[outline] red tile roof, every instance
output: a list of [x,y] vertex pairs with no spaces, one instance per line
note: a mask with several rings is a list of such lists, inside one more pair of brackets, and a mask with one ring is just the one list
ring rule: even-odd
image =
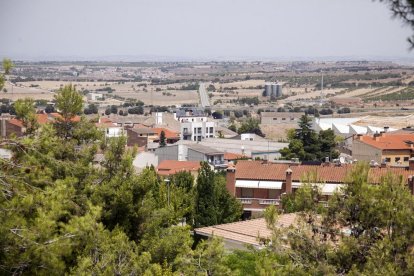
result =
[[[63,118],[61,114],[57,113],[49,113],[50,117],[54,118],[55,119],[61,119]],[[70,121],[75,122],[79,122],[80,120],[80,116],[76,116],[78,115],[74,116],[74,117],[70,119]]]
[[152,128],[153,131],[159,136],[160,136],[162,131],[164,131],[166,139],[179,139],[179,133],[166,128]]
[[[49,119],[48,117],[48,114],[36,114],[38,124],[45,124],[51,121]],[[22,121],[16,118],[13,118],[9,120],[9,123],[19,127],[23,127]]]
[[[194,229],[195,233],[201,235],[210,237],[213,236],[221,237],[225,240],[231,241],[243,244],[248,244],[256,246],[260,245],[259,237],[261,238],[268,239],[272,236],[272,232],[267,226],[266,222],[264,218],[258,218],[260,219],[255,219],[243,221],[212,226]],[[283,214],[279,216],[275,226],[282,228],[288,227],[292,225],[296,222],[297,215],[294,213],[289,214]]]
[[361,142],[372,146],[379,149],[386,150],[392,150],[411,149],[410,145],[406,142],[410,142],[414,143],[414,134],[382,134],[382,135],[378,137],[374,137],[366,135],[362,136],[359,140]]
[[[352,169],[352,165],[346,165],[338,166],[330,165],[328,166],[296,165],[268,163],[266,164],[261,161],[255,161],[239,160],[236,165],[236,179],[257,180],[271,180],[286,181],[286,171],[289,167],[292,171],[292,181],[296,182],[300,182],[306,174],[314,172],[318,178],[323,182],[332,183],[342,183],[346,182],[346,179]],[[381,178],[382,177],[389,173],[396,175],[401,175],[404,179],[408,179],[409,176],[414,176],[414,170],[408,170],[404,168],[381,168],[377,167],[375,168],[370,168],[369,175],[369,181],[372,183],[379,183]]]
[[229,152],[225,152],[227,153],[224,153],[224,160],[236,160],[241,159],[246,157],[245,155],[239,154]]
[[158,174],[163,175],[172,175],[182,171],[188,171],[190,172],[199,170],[201,166],[199,161],[186,161],[168,160],[164,160],[158,165],[157,170]]

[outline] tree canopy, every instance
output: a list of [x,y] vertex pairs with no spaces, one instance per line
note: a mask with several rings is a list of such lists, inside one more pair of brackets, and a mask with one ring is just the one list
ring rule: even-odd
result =
[[283,158],[287,159],[298,158],[302,161],[307,161],[324,160],[327,156],[331,160],[337,158],[339,154],[335,147],[336,145],[334,132],[330,129],[326,130],[322,130],[317,134],[312,128],[312,120],[308,115],[303,115],[299,121],[299,127],[297,130],[288,132],[288,138],[289,144],[287,148],[283,148],[280,152]]

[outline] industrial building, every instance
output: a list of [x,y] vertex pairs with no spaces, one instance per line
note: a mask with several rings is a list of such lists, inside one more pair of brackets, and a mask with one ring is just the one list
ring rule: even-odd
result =
[[274,83],[266,83],[265,86],[265,91],[264,95],[267,96],[278,98],[282,96],[283,95],[282,90],[282,84],[278,82]]

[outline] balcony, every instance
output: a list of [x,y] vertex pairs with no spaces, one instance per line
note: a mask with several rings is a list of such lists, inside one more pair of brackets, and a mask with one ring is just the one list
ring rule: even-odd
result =
[[253,199],[249,198],[239,198],[240,202],[243,204],[251,204]]
[[[277,206],[280,205],[280,199],[271,199],[253,198],[238,198],[239,201],[244,205],[252,205],[260,207],[260,206],[265,205],[273,205]],[[265,208],[265,206],[262,207]]]
[[279,199],[259,199],[259,204],[262,205],[279,205],[280,201]]

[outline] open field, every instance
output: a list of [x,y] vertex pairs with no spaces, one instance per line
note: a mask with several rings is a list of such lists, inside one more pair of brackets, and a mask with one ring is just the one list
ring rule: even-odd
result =
[[26,98],[31,98],[35,100],[40,99],[48,100],[52,100],[54,97],[54,93],[49,91],[45,89],[36,88],[32,87],[22,87],[13,85],[12,87],[8,82],[5,86],[6,91],[8,92],[1,91],[0,94],[0,98],[9,99],[14,101],[19,99]]

